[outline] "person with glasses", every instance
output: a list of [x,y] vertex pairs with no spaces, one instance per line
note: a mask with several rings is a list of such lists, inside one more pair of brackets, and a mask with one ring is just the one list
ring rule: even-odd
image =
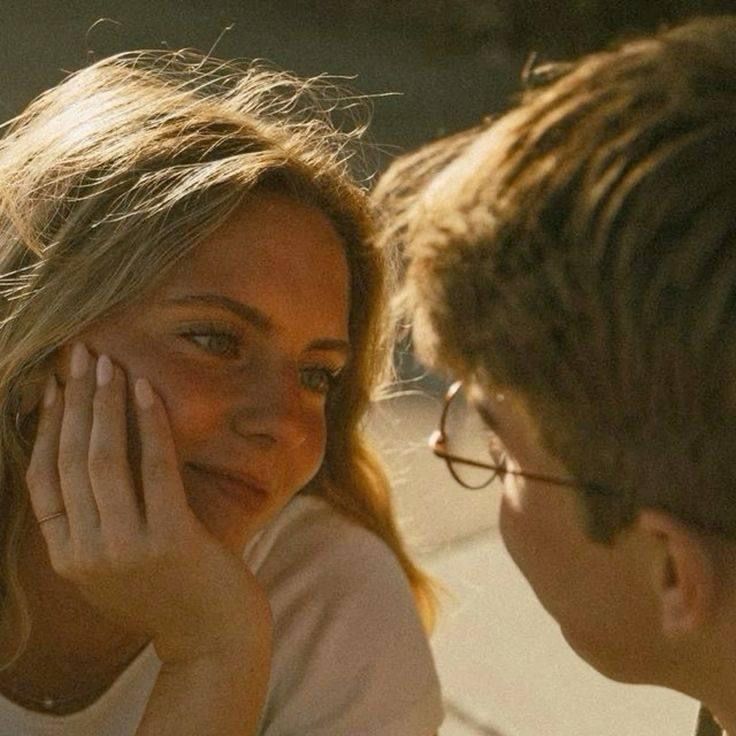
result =
[[702,711],[700,733],[736,730],[736,184],[736,17],[704,18],[557,67],[546,65],[541,84],[532,84],[515,107],[497,119],[430,144],[393,162],[374,193],[383,220],[382,247],[400,251],[406,273],[400,303],[411,317],[413,342],[425,363],[460,380],[450,390],[432,446],[461,486],[481,489],[496,478],[504,483],[499,526],[507,549],[572,647],[601,673],[619,681],[662,685],[699,699],[717,716],[719,727]]

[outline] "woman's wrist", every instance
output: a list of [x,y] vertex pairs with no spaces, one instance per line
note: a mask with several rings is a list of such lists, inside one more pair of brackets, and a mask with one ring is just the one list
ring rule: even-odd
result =
[[270,661],[273,632],[273,621],[269,602],[262,590],[252,589],[244,596],[233,596],[227,610],[221,608],[209,618],[178,627],[175,631],[162,632],[153,639],[155,649],[164,666],[184,666],[199,662],[216,662],[224,664],[232,659],[240,662],[253,659]]
[[[191,736],[250,736],[257,733],[268,690],[271,660],[270,636],[257,639],[257,645],[242,650],[237,647],[231,651],[213,650],[163,663],[143,719],[136,736]],[[172,720],[171,713],[176,713],[177,717]]]

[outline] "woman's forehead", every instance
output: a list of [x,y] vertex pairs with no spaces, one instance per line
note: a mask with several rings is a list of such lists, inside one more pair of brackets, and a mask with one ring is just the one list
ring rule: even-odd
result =
[[348,267],[343,243],[329,219],[319,210],[282,195],[268,194],[254,197],[236,210],[224,224],[192,249],[161,282],[154,297],[158,299],[186,298],[199,295],[214,296],[254,307],[278,325],[297,320],[310,320],[315,328],[342,337],[347,330],[349,287]]

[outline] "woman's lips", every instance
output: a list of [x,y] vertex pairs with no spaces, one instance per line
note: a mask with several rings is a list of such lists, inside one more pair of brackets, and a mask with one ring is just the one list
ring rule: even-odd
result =
[[186,463],[188,467],[211,488],[216,488],[219,493],[250,511],[260,507],[267,501],[269,493],[265,485],[250,476],[226,469],[199,463]]

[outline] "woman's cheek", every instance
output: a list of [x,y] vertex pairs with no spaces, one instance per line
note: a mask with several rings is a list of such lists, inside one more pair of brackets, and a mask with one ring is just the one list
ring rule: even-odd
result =
[[193,375],[186,375],[181,370],[166,373],[155,371],[146,376],[163,401],[175,439],[183,439],[188,433],[196,434],[215,430],[219,416],[224,416],[227,407],[222,406],[224,392],[213,390],[213,381],[200,379]]
[[300,470],[300,477],[297,482],[298,487],[294,492],[302,489],[318,472],[323,464],[326,452],[327,433],[325,420],[323,416],[314,418],[308,426],[305,441],[301,447]]

